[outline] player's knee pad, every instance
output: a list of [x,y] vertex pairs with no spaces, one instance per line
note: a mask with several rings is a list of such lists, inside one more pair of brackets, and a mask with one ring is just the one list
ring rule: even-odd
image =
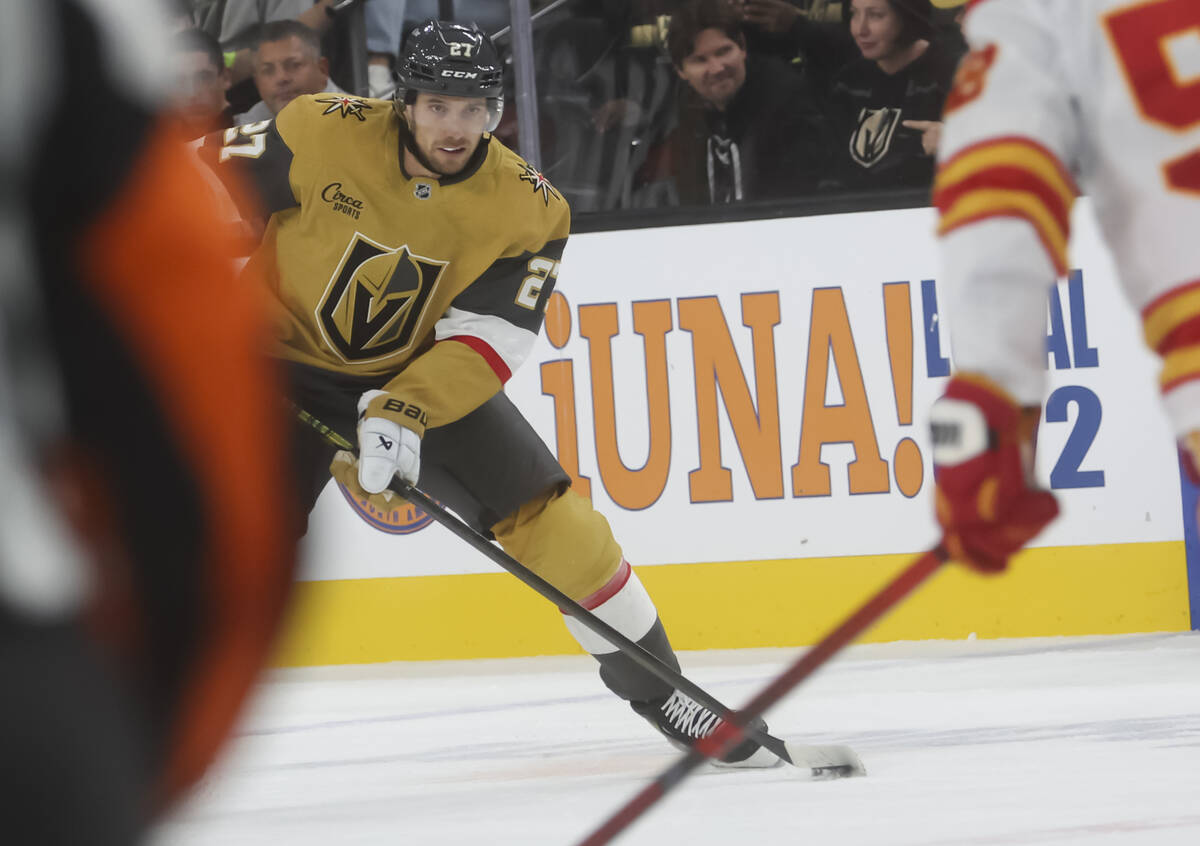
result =
[[561,494],[552,490],[524,504],[515,512],[492,527],[493,534],[507,552],[524,565],[573,599],[580,600],[601,591],[617,573],[622,563],[622,553],[605,518],[592,508],[590,501],[569,489]]

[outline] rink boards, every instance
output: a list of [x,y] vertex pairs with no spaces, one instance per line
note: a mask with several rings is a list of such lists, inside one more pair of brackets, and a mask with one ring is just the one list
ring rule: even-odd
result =
[[[545,330],[530,358],[508,385],[510,395],[604,515],[655,599],[677,649],[788,646],[811,643],[934,539],[926,410],[945,384],[952,360],[929,209],[576,235],[568,246]],[[1076,209],[1072,273],[1052,291],[1047,304],[1047,398],[1039,440],[1039,475],[1058,495],[1063,514],[999,579],[948,568],[868,636],[870,640],[1068,635],[1189,629],[1198,617],[1189,584],[1180,475],[1172,436],[1158,405],[1157,362],[1141,345],[1139,318],[1125,303],[1085,201]],[[400,535],[385,535],[360,522],[329,489],[313,514],[292,626],[278,660],[285,665],[548,654],[577,651],[553,607],[419,513]]]

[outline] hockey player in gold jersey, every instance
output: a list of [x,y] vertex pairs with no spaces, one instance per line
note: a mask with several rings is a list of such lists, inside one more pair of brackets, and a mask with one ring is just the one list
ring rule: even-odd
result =
[[[489,38],[477,30],[433,20],[412,31],[399,62],[399,85],[393,102],[322,94],[298,97],[272,121],[235,128],[208,139],[202,151],[218,173],[241,171],[257,184],[270,217],[246,273],[264,282],[282,307],[278,355],[290,365],[292,402],[360,447],[357,454],[336,451],[311,429],[301,427],[296,458],[310,509],[332,471],[352,508],[385,531],[405,504],[389,487],[398,479],[420,486],[534,572],[673,667],[679,668],[654,604],[625,560],[606,520],[570,488],[569,476],[503,392],[503,384],[528,356],[541,325],[569,232],[569,206],[542,174],[490,136],[502,112],[502,63]],[[714,731],[717,716],[652,675],[571,618],[564,618],[572,634],[599,662],[603,682],[674,742],[685,745]],[[779,758],[750,739],[725,756],[727,765],[774,766]]]

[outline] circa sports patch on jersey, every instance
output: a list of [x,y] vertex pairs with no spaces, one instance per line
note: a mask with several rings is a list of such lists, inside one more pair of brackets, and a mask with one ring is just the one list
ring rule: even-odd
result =
[[359,98],[344,96],[335,96],[331,97],[316,98],[315,102],[328,105],[322,114],[327,115],[339,112],[342,118],[353,116],[360,121],[365,121],[364,110],[370,110],[372,106]]
[[518,178],[522,181],[529,182],[532,186],[533,193],[541,192],[543,197],[544,202],[548,207],[549,201],[549,197],[552,193],[557,199],[560,196],[543,174],[527,163],[521,162],[522,170],[519,174]]
[[320,195],[322,200],[336,211],[358,220],[366,207],[364,201],[346,192],[343,188],[343,183],[334,181],[325,186]]

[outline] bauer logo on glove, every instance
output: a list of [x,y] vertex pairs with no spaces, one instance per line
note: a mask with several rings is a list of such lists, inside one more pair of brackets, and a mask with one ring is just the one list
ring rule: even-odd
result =
[[420,424],[422,429],[428,426],[428,415],[425,410],[411,403],[389,396],[382,404],[382,410],[401,415]]
[[421,439],[424,433],[428,416],[422,408],[399,399],[385,391],[373,390],[362,394],[358,404],[360,418],[358,428],[359,445],[358,482],[367,494],[380,494],[397,479],[414,486],[419,478]]

